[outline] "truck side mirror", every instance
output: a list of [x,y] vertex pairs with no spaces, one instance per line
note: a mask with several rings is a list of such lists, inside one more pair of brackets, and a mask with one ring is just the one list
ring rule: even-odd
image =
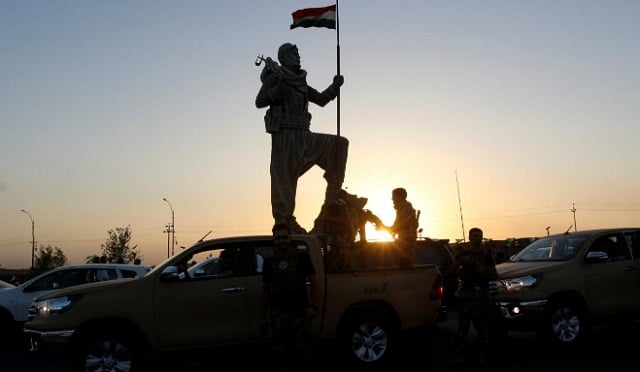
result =
[[604,262],[608,261],[608,256],[606,252],[600,251],[591,251],[589,252],[588,252],[586,257],[585,260],[586,263],[597,263]]
[[179,275],[178,268],[175,266],[168,266],[163,269],[163,270],[160,277],[161,281],[166,282],[172,282],[179,281]]

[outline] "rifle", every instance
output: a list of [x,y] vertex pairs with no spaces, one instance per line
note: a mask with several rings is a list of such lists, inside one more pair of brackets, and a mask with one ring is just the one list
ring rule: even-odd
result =
[[258,55],[254,63],[256,66],[260,66],[263,62],[265,63],[266,71],[263,71],[262,76],[265,76],[267,73],[267,71],[275,73],[278,77],[282,78],[284,75],[282,68],[276,61],[269,57],[263,57],[263,55]]

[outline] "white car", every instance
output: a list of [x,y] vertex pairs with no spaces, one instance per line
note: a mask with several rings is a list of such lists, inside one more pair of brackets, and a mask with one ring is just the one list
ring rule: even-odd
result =
[[7,289],[15,288],[15,286],[13,284],[0,280],[0,290]]
[[28,311],[29,306],[37,296],[54,290],[89,283],[107,280],[142,277],[151,270],[149,266],[126,264],[96,264],[71,265],[58,267],[37,276],[17,286],[0,290],[0,335],[7,335],[8,331],[21,329],[23,323],[27,321]]

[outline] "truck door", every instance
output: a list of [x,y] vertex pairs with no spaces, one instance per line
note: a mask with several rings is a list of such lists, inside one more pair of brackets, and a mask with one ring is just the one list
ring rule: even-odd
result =
[[248,331],[247,296],[247,275],[239,270],[240,245],[227,244],[197,253],[184,264],[189,265],[189,269],[184,270],[180,280],[168,282],[159,282],[154,295],[155,303],[156,325],[160,342],[164,345],[173,347],[185,345],[194,346],[210,346],[219,344],[246,340]]
[[638,303],[638,272],[631,257],[626,237],[622,233],[606,234],[598,238],[591,244],[588,252],[603,252],[607,254],[607,259],[602,261],[586,263],[585,272],[591,298],[596,299],[592,304],[592,310],[596,313],[601,311],[612,312],[624,312],[634,308],[634,303]]
[[623,269],[629,272],[630,276],[635,279],[631,279],[635,284],[635,295],[631,296],[632,304],[634,311],[640,311],[640,296],[636,294],[640,293],[640,231],[636,230],[637,231],[630,231],[625,233],[628,249],[630,253],[631,259],[627,261],[628,265]]

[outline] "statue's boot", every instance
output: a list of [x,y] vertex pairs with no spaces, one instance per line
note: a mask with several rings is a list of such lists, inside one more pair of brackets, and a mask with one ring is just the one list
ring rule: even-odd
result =
[[299,225],[295,217],[291,216],[287,221],[287,224],[290,230],[291,234],[307,234],[307,231],[303,227]]

